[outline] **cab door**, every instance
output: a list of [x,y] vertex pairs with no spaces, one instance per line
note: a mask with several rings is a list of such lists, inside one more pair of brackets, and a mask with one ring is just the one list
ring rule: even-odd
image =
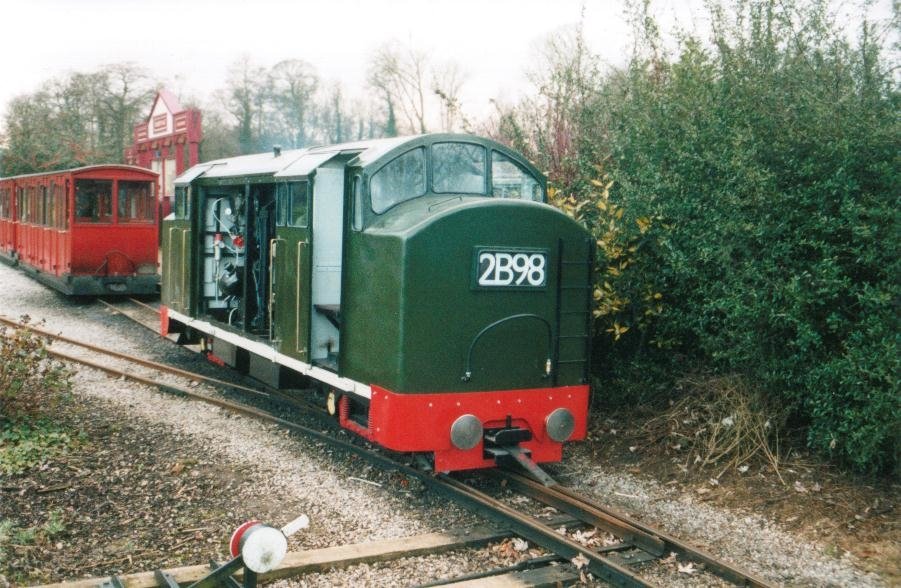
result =
[[281,353],[309,363],[311,272],[311,245],[309,181],[282,181],[277,188],[277,209],[276,238],[272,240],[270,248],[271,261],[270,304],[272,334],[274,346]]
[[191,224],[192,194],[193,186],[181,186],[176,189],[176,200],[175,211],[166,218],[162,224],[162,259],[163,269],[161,279],[161,291],[163,305],[188,315],[193,315],[191,306],[195,264],[193,260],[193,232]]

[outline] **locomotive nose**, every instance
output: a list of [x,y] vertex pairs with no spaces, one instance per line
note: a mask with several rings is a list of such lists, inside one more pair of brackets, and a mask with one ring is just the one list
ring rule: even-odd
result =
[[[408,344],[404,358],[412,389],[421,389],[437,383],[446,390],[479,390],[536,388],[568,383],[581,383],[585,341],[578,338],[585,330],[589,251],[584,230],[572,220],[547,205],[517,200],[482,199],[440,201],[427,220],[409,233],[404,250],[403,322]],[[428,380],[415,381],[420,373],[428,375]],[[441,333],[440,339],[428,334]],[[564,363],[558,361],[562,352]]]

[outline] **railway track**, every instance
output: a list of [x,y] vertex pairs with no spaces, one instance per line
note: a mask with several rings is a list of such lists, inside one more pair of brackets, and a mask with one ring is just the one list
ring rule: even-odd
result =
[[132,297],[125,297],[106,300],[101,298],[98,301],[112,311],[128,318],[142,326],[159,333],[159,306],[144,302]]
[[[257,397],[290,404],[308,410],[311,406],[273,390],[264,391],[154,362],[57,334],[47,329],[29,325],[31,330],[51,340],[78,347],[92,353],[92,357],[56,350],[51,347],[47,350],[56,358],[77,363],[169,392],[208,403],[236,413],[269,422],[359,456],[383,469],[396,471],[419,481],[431,490],[449,498],[550,553],[534,561],[516,565],[531,568],[524,570],[492,570],[493,574],[518,574],[527,584],[562,581],[578,580],[581,574],[587,573],[614,586],[652,586],[657,585],[642,572],[661,560],[686,562],[735,585],[760,587],[771,586],[767,581],[650,526],[645,525],[560,485],[547,486],[516,472],[500,470],[483,473],[477,477],[484,489],[465,483],[457,476],[436,474],[409,466],[398,458],[337,437],[338,426],[323,410],[316,414],[334,425],[330,432],[324,432],[276,415],[263,409],[197,391],[195,382],[205,382],[218,389],[250,393]],[[512,489],[528,499],[564,513],[584,527],[602,529],[616,539],[604,546],[590,546],[571,537],[539,517],[529,514],[497,497]],[[140,366],[169,376],[169,381],[98,361],[97,355],[103,355],[131,366]],[[15,320],[0,316],[0,323],[13,327],[21,326]],[[461,581],[457,578],[427,585],[438,585]],[[465,581],[476,581],[486,574],[478,574]],[[142,320],[120,313],[149,328]]]

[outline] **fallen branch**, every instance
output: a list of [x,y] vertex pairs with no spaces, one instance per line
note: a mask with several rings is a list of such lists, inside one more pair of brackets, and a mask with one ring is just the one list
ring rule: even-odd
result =
[[669,450],[683,451],[685,469],[695,465],[702,469],[711,466],[718,467],[717,479],[731,469],[736,469],[756,459],[761,459],[769,465],[784,485],[779,469],[780,462],[778,433],[784,418],[783,412],[765,399],[762,394],[738,377],[710,377],[683,381],[684,396],[673,404],[667,411],[647,422],[641,430],[649,446],[662,445]]

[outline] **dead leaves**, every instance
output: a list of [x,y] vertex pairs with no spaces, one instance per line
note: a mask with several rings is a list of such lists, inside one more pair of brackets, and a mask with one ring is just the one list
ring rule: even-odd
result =
[[666,558],[660,560],[660,564],[670,568],[674,568],[677,573],[688,575],[694,575],[704,570],[703,564],[697,564],[691,561],[685,562],[680,562],[675,552],[671,552]]
[[530,549],[530,544],[524,539],[516,537],[506,539],[495,545],[491,549],[496,556],[503,559],[517,561],[521,559],[526,559],[539,556],[542,553],[537,549]]
[[691,561],[685,564],[677,564],[677,569],[679,573],[688,574],[695,574],[698,570]]

